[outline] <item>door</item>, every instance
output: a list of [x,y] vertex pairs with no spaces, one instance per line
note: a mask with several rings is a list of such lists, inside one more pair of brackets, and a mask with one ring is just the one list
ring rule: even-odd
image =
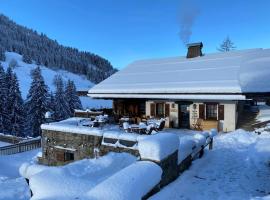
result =
[[190,117],[189,108],[189,104],[179,104],[179,113],[178,111],[179,119],[179,126],[180,128],[184,128],[189,129],[190,127]]

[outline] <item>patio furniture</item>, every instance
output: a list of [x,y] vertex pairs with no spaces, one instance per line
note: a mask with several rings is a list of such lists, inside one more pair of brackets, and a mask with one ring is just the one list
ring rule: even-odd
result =
[[130,124],[135,123],[135,122],[134,118],[129,117],[125,116],[119,119],[119,127],[122,128],[123,127],[123,123],[126,122]]
[[123,124],[123,128],[125,132],[130,132],[131,131],[130,126],[128,122],[124,122]]
[[139,124],[140,125],[135,124],[133,124],[130,126],[131,132],[135,132],[141,134],[146,133],[147,126],[144,124],[145,125]]
[[145,134],[146,133],[147,135],[151,135],[152,131],[155,130],[155,126],[152,124],[151,124],[147,126]]
[[156,128],[155,126],[155,131],[162,131],[164,129],[165,125],[165,120],[162,119],[158,126]]

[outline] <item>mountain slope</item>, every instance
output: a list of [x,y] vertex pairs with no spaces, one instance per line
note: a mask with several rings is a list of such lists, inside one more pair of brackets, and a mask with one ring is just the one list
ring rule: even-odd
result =
[[109,61],[99,56],[89,52],[82,52],[75,48],[68,47],[58,44],[58,42],[49,38],[44,34],[40,34],[35,31],[17,24],[5,16],[0,14],[0,60],[4,60],[4,51],[15,52],[23,56],[23,59],[25,62],[30,64],[34,62],[39,65],[43,65],[52,69],[63,69],[67,71],[79,74],[85,75],[87,79],[88,79],[94,83],[97,83],[107,78],[117,70],[113,68]]
[[[22,56],[16,53],[12,52],[6,52],[5,54],[6,60],[2,62],[1,62],[5,69],[8,67],[10,62],[16,60],[17,64],[14,70],[18,77],[21,91],[22,93],[22,97],[25,99],[28,93],[29,88],[32,81],[30,74],[31,70],[35,68],[38,65],[34,64],[28,64],[24,62],[23,63]],[[95,84],[90,81],[83,75],[77,75],[73,73],[63,70],[55,70],[48,68],[44,66],[40,66],[42,71],[42,74],[44,78],[46,83],[49,87],[51,92],[55,90],[53,83],[54,75],[58,74],[62,76],[63,80],[67,81],[68,79],[73,80],[77,88],[77,90],[84,89],[88,89],[90,88]],[[84,108],[94,108],[107,107],[111,107],[111,101],[107,100],[96,100],[92,99],[89,97],[80,97],[81,100]]]

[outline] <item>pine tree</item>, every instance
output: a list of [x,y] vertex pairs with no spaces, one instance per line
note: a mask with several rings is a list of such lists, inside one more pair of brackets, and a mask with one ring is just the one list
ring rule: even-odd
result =
[[217,49],[222,52],[226,52],[231,51],[236,49],[236,46],[235,48],[234,44],[229,37],[230,36],[227,36],[222,43],[221,43],[219,48]]
[[24,136],[25,114],[24,106],[24,102],[22,98],[18,80],[16,73],[12,73],[11,82],[10,87],[8,91],[8,95],[7,99],[6,106],[8,109],[8,113],[10,126],[8,130],[9,130],[9,134],[10,134],[18,136]]
[[75,109],[82,109],[82,105],[78,95],[77,94],[76,87],[73,81],[69,80],[68,81],[66,86],[65,93],[66,99],[69,106],[70,117],[71,116],[73,116]]
[[0,47],[0,60],[3,61],[5,60],[5,50],[1,45]]
[[2,65],[0,63],[0,133],[3,133],[4,131],[4,124],[6,120],[7,115],[6,112],[5,106],[7,93],[6,74],[4,70]]
[[69,106],[65,96],[64,85],[62,77],[60,75],[56,75],[54,79],[54,83],[56,88],[55,97],[55,109],[54,116],[55,120],[60,121],[66,119],[71,115],[70,112]]
[[5,79],[6,87],[6,94],[5,105],[4,110],[5,108],[4,121],[4,133],[7,134],[11,134],[12,126],[11,118],[11,114],[13,111],[13,107],[12,109],[13,104],[12,100],[13,84],[13,71],[11,67],[8,67],[6,73]]
[[45,113],[49,110],[48,106],[49,102],[49,99],[48,86],[45,84],[44,79],[41,73],[41,69],[38,67],[31,72],[32,81],[27,98],[26,103],[27,117],[28,125],[27,123],[28,130],[31,135],[35,137],[40,135],[41,132],[40,125],[45,122]]
[[23,56],[23,62],[30,64],[32,64],[32,60],[30,55],[27,53],[26,52]]
[[54,116],[56,105],[55,98],[53,92],[50,93],[49,104],[49,109],[52,115],[52,120],[55,120]]

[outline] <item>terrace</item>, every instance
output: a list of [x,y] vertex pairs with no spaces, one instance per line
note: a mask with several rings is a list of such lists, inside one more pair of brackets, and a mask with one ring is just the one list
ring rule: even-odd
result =
[[[93,158],[105,155],[110,152],[126,152],[136,156],[140,156],[138,148],[139,143],[147,138],[151,138],[156,135],[173,134],[177,135],[181,141],[191,140],[192,145],[191,150],[199,149],[206,144],[206,140],[198,142],[198,135],[202,135],[206,133],[195,131],[180,129],[164,128],[165,119],[150,119],[145,122],[141,122],[137,124],[129,123],[131,118],[121,118],[118,124],[112,122],[111,118],[107,115],[98,115],[91,118],[74,117],[63,121],[44,124],[41,126],[42,130],[42,157],[39,158],[39,163],[47,165],[63,165],[78,160],[86,158]],[[205,134],[205,138],[209,138],[209,134]]]

